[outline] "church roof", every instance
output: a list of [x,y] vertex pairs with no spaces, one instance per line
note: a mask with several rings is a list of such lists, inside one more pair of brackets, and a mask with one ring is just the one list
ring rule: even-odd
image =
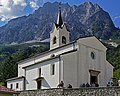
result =
[[72,44],[76,42],[77,41],[72,41],[74,42],[71,42],[62,46],[55,48],[54,49],[43,52],[32,57],[22,60],[16,63],[20,63],[34,58],[38,56],[40,56],[50,52],[56,50],[60,48],[65,47]]
[[23,69],[29,67],[29,66],[33,66],[33,65],[41,63],[47,61],[52,60],[58,58],[59,58],[60,55],[56,55],[58,56],[48,58],[38,62],[34,63],[34,64],[23,67]]
[[26,67],[32,66],[36,64],[37,64],[47,61],[58,58],[62,55],[66,54],[77,51],[77,49],[73,49],[73,50],[68,51],[61,54],[57,55],[54,57],[48,58],[36,63],[34,63],[34,64],[23,67],[24,68],[28,68]]
[[19,76],[21,77],[15,77],[5,80],[8,81],[19,79],[26,78],[23,76]]

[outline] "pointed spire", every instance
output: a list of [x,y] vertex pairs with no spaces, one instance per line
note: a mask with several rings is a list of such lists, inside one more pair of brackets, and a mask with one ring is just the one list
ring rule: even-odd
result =
[[61,13],[61,3],[59,3],[59,11],[58,15],[57,22],[58,27],[62,28],[63,23]]

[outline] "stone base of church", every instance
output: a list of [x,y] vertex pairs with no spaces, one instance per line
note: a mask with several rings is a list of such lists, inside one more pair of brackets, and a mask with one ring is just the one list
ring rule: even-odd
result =
[[32,96],[30,95],[35,96],[120,96],[120,87],[100,87],[92,88],[88,87],[90,88],[78,88],[66,89],[62,88],[64,89],[61,88],[49,89],[36,90],[28,91],[21,92],[18,96]]

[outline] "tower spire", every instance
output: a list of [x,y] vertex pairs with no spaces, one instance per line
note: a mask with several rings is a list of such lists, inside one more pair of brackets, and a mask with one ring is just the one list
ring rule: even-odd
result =
[[61,5],[59,2],[58,16],[56,24],[55,22],[52,30],[50,33],[50,50],[53,49],[57,48],[58,47],[62,46],[69,43],[69,32],[68,32],[66,27],[62,20],[61,11]]
[[59,3],[59,10],[58,14],[57,23],[58,27],[62,28],[63,23],[61,13],[61,3]]

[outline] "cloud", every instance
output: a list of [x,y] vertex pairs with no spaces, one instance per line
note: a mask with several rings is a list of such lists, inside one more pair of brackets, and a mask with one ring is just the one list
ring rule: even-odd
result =
[[120,18],[120,16],[115,16],[114,19],[116,19]]
[[34,0],[30,1],[30,3],[31,8],[33,8],[35,10],[39,8],[39,6],[37,5],[37,0],[36,1]]
[[120,15],[115,15],[117,16],[113,16],[112,20],[113,18],[113,21],[117,21],[115,20],[120,19]]
[[0,19],[0,21],[5,22],[3,21],[7,21],[10,20],[5,17],[5,16],[1,16]]
[[13,18],[15,18],[19,16],[22,16],[23,14],[24,9],[26,6],[27,5],[25,0],[0,0],[0,20],[3,21],[7,21]]
[[[45,1],[43,0],[0,0],[0,21],[5,21],[3,22],[8,21],[11,19],[19,17],[24,15],[28,15],[28,14],[30,10],[33,11],[39,8],[39,5]],[[31,9],[27,11],[25,10],[28,8],[31,7]]]
[[34,10],[38,9],[39,7],[40,6],[44,4],[46,2],[51,0],[30,0],[29,3],[30,7]]

